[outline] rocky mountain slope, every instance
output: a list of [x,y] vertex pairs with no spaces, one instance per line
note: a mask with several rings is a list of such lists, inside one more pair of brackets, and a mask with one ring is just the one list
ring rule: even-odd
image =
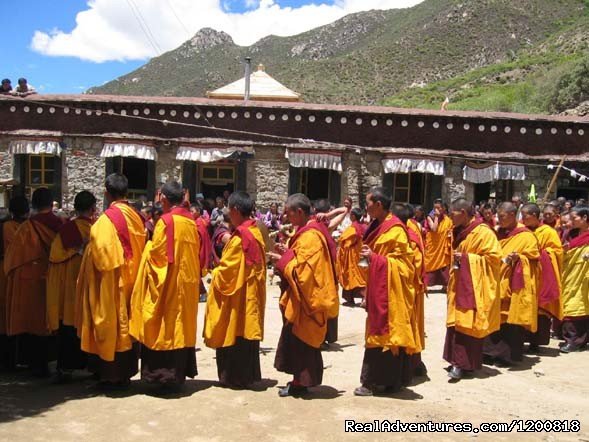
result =
[[[519,77],[527,75],[527,65],[521,66],[516,63],[523,54],[529,58],[557,52],[556,44],[586,48],[586,38],[579,42],[559,41],[557,36],[573,27],[586,14],[587,6],[583,0],[427,0],[413,7],[401,10],[371,11],[349,15],[331,24],[291,37],[268,36],[249,47],[238,47],[228,34],[205,28],[178,48],[153,59],[137,70],[87,92],[132,95],[204,96],[206,92],[243,77],[243,57],[251,56],[253,64],[264,63],[268,73],[290,88],[302,94],[304,101],[323,103],[373,104],[382,103],[417,106],[438,106],[438,100],[451,92],[448,87],[433,94],[422,95],[430,86],[460,78],[467,80],[475,73],[492,67],[512,63],[514,69],[499,69],[505,84],[514,82],[508,75]],[[463,83],[452,86],[459,89]]]

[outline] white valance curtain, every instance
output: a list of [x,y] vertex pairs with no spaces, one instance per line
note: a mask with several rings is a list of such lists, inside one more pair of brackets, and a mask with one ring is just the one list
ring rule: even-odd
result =
[[327,169],[336,171],[340,173],[343,171],[342,167],[341,152],[312,150],[287,149],[284,156],[288,159],[290,166],[297,168]]
[[525,180],[526,176],[525,166],[512,164],[488,164],[479,166],[475,164],[467,164],[463,167],[463,180],[474,183],[484,183],[499,180]]
[[100,156],[104,158],[117,157],[132,157],[155,161],[157,160],[157,152],[154,146],[121,141],[122,142],[112,142],[104,143]]
[[435,175],[444,175],[445,170],[444,165],[444,161],[424,158],[386,158],[382,160],[383,169],[385,173],[407,173],[412,172],[427,173],[431,173]]
[[60,142],[53,140],[32,140],[23,139],[21,140],[14,140],[9,143],[9,153],[14,154],[33,154],[61,155],[62,149]]
[[229,157],[236,152],[240,152],[253,153],[253,148],[249,147],[230,147],[226,148],[220,147],[206,147],[184,146],[180,145],[175,158],[180,161],[191,161],[205,163],[215,162]]

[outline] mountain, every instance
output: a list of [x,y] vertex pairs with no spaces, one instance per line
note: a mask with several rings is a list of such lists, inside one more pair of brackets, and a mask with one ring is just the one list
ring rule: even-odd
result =
[[448,109],[465,110],[561,114],[582,116],[589,115],[589,14],[585,8],[583,14],[566,24],[539,44],[531,45],[509,55],[507,60],[476,69],[452,78],[442,80],[404,90],[383,100],[383,104],[400,107],[437,108],[447,96],[450,100]]
[[[254,64],[263,63],[269,74],[288,87],[302,94],[304,101],[322,103],[372,104],[383,103],[417,106],[439,106],[440,98],[468,83],[473,75],[477,78],[484,77],[485,69],[494,75],[493,66],[504,66],[497,71],[510,84],[509,74],[519,75],[517,69],[527,69],[528,64],[517,64],[521,57],[534,58],[557,53],[559,47],[576,44],[558,40],[564,31],[580,36],[572,29],[584,17],[588,8],[586,0],[427,0],[411,8],[365,12],[349,15],[331,24],[291,37],[269,36],[248,47],[237,46],[228,34],[205,28],[178,48],[154,58],[137,70],[99,87],[91,88],[87,93],[100,94],[186,96],[204,96],[207,90],[213,90],[243,76],[242,58],[250,56]],[[423,95],[434,84],[443,89]],[[588,39],[584,37],[578,46],[585,48]],[[451,85],[443,82],[463,79]]]

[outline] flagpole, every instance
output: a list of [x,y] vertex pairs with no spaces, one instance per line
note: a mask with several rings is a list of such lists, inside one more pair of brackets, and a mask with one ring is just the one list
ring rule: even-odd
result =
[[546,205],[547,203],[548,198],[556,182],[559,173],[565,161],[566,157],[566,156],[567,155],[563,156],[550,182],[545,195],[543,199],[543,205]]

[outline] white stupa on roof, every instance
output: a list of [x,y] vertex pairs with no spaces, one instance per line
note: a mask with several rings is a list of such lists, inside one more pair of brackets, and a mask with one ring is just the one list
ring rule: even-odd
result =
[[[264,101],[300,101],[300,95],[283,85],[266,73],[264,65],[260,64],[255,72],[250,75],[250,99]],[[245,91],[245,77],[213,91],[207,91],[207,98],[244,100]]]

